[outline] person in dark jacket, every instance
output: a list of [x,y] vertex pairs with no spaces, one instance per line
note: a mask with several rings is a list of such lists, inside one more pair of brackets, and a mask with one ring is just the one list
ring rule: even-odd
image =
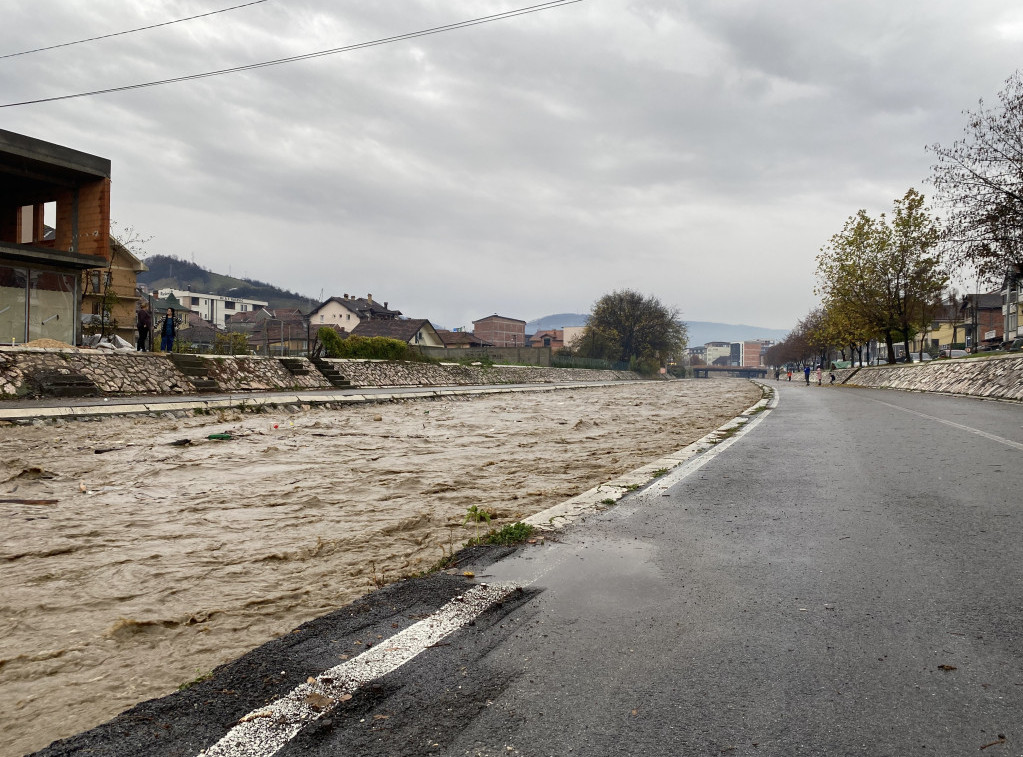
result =
[[161,351],[166,352],[172,352],[176,331],[176,327],[175,312],[174,308],[168,308],[167,313],[162,322],[160,333],[161,333]]
[[148,347],[150,333],[152,329],[152,317],[147,304],[144,300],[136,312],[138,337],[137,344],[137,351],[145,351]]

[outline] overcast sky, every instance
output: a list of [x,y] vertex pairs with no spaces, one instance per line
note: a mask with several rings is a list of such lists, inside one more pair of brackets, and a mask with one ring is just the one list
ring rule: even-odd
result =
[[[994,98],[1022,59],[1023,5],[1003,0],[924,0],[824,2],[817,0],[584,0],[578,3],[451,32],[268,68],[145,89],[0,109],[0,127],[111,159],[113,166],[112,217],[148,237],[147,253],[178,255],[220,272],[268,281],[314,298],[370,293],[406,314],[452,328],[495,313],[527,320],[556,312],[587,312],[597,297],[617,288],[632,288],[680,309],[684,318],[788,329],[814,306],[814,258],[821,245],[860,207],[879,214],[912,185],[930,195],[927,144],[951,142],[963,133],[963,110]],[[7,103],[141,83],[341,47],[527,6],[510,0],[268,0],[249,7],[144,32],[0,60],[0,101]],[[6,0],[0,32],[0,55],[224,9],[243,0]]]

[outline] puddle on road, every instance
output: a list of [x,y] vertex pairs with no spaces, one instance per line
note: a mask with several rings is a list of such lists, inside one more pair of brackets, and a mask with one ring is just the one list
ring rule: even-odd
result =
[[497,583],[515,583],[543,588],[548,602],[557,602],[564,616],[593,619],[627,616],[659,608],[664,599],[661,573],[656,563],[656,549],[649,543],[638,540],[593,539],[576,532],[576,536],[571,540],[528,549],[491,567],[481,580]]
[[[42,426],[0,428],[0,498],[51,502],[47,504],[0,503],[0,561],[5,575],[0,590],[0,757],[19,755],[105,721],[136,702],[161,695],[305,621],[328,612],[401,575],[426,569],[473,534],[462,522],[470,504],[494,513],[493,527],[522,519],[690,443],[757,401],[759,389],[743,381],[685,381],[401,403],[302,412],[173,419],[138,417]],[[641,598],[641,576],[630,577],[629,566],[643,561],[625,551],[600,558],[619,561],[618,584],[607,587]],[[208,434],[230,432],[232,441],[208,441]],[[583,551],[578,570],[596,557]]]

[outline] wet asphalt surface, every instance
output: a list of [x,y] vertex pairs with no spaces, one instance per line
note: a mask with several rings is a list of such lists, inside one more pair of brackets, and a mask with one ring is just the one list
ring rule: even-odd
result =
[[[1023,755],[1023,470],[1023,406],[950,397],[804,385],[780,382],[780,404],[733,445],[673,487],[651,486],[542,545],[476,551],[458,568],[475,570],[476,580],[514,582],[525,589],[330,712],[278,752],[282,755],[962,755]],[[370,643],[380,643],[465,589],[468,578],[439,574],[388,587],[216,670],[213,678],[167,698],[141,704],[102,727],[43,749],[45,755],[194,755],[220,738],[239,718]]]

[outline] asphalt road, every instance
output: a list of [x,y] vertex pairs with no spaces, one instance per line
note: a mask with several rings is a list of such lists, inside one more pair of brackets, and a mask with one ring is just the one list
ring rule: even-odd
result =
[[[478,555],[458,568],[474,570],[475,579],[443,574],[390,587],[219,669],[213,678],[172,697],[145,703],[98,729],[43,750],[46,755],[194,755],[213,745],[249,713],[271,720],[260,708],[372,643],[389,649],[393,637],[480,581],[523,586],[400,667],[340,698],[276,752],[280,755],[899,755],[1023,755],[1023,517],[1019,496],[1023,479],[1023,406],[940,396],[801,385],[775,382],[780,404],[700,462],[680,469],[564,534],[558,542]],[[265,754],[256,745],[230,754]]]

